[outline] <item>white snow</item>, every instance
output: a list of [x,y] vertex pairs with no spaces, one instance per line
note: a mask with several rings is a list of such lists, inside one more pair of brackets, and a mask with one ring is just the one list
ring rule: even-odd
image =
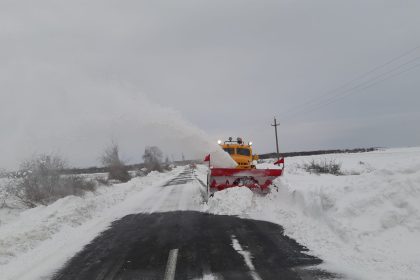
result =
[[[391,149],[367,153],[347,154],[334,154],[315,156],[286,158],[286,174],[275,182],[279,188],[279,192],[273,191],[265,197],[242,188],[234,188],[216,193],[214,200],[210,200],[207,210],[211,213],[237,215],[244,217],[265,220],[280,224],[285,228],[285,233],[310,249],[312,254],[317,255],[325,261],[324,267],[341,274],[350,279],[420,279],[420,148],[406,148],[402,149]],[[302,169],[303,164],[313,160],[334,160],[342,165],[345,176],[323,175],[311,174]],[[270,167],[267,162],[260,167]]]
[[41,206],[21,212],[15,218],[1,224],[0,229],[0,263],[1,279],[9,280],[16,279],[48,279],[51,274],[107,227],[114,221],[124,216],[132,213],[181,210],[199,210],[201,201],[199,182],[193,181],[182,186],[174,186],[160,187],[171,178],[180,173],[185,168],[179,167],[168,173],[151,173],[145,177],[136,178],[126,183],[99,188],[96,193],[89,193],[82,197],[69,196],[59,200],[49,206]]
[[241,188],[230,188],[223,191],[218,192],[214,193],[214,196],[210,199],[209,199],[207,207],[210,209],[213,214],[224,214],[228,213],[230,215],[244,215],[251,209],[252,205],[253,193],[250,189],[246,188]]
[[235,168],[238,164],[231,158],[229,154],[222,150],[220,146],[218,144],[216,148],[214,145],[211,153],[210,151],[211,165],[216,167],[231,168]]
[[[83,197],[66,197],[50,205],[19,212],[7,213],[7,209],[0,211],[0,267],[1,279],[48,279],[51,274],[114,221],[130,213],[183,210],[207,211],[216,214],[225,214],[270,221],[282,225],[285,233],[310,249],[311,253],[323,259],[325,268],[343,275],[348,279],[420,279],[420,148],[404,148],[354,154],[334,154],[315,156],[287,158],[285,175],[274,182],[280,189],[265,196],[253,192],[246,188],[233,188],[216,193],[207,205],[203,206],[199,181],[191,181],[185,185],[159,187],[184,169],[178,168],[168,173],[152,173],[145,177],[137,178],[127,183],[99,188],[97,192],[87,194]],[[309,174],[301,166],[313,160],[334,160],[342,165],[343,176]],[[198,165],[197,177],[206,183],[206,165]],[[261,169],[274,166],[268,161],[260,165]],[[211,271],[205,274],[211,278]]]

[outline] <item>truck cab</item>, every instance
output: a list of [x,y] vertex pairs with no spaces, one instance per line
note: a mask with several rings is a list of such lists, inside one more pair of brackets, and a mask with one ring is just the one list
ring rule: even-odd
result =
[[253,161],[258,159],[258,156],[252,154],[252,142],[245,144],[242,139],[243,138],[238,137],[235,142],[230,136],[229,140],[222,142],[220,139],[218,142],[222,149],[230,155],[234,161],[238,164],[236,168],[241,169],[255,169],[255,164],[254,166]]

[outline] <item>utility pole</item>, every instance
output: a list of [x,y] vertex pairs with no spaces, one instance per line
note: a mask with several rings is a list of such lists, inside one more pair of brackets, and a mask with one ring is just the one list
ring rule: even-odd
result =
[[278,142],[277,127],[278,125],[279,127],[280,123],[277,123],[275,116],[274,119],[274,124],[271,124],[272,127],[273,125],[275,129],[276,145],[278,159],[280,159],[279,149]]

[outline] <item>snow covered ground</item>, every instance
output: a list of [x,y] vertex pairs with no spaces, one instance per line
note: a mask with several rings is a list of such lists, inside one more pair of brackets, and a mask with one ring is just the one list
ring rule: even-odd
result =
[[[5,209],[0,212],[0,279],[46,279],[68,259],[116,220],[130,213],[182,210],[206,211],[217,214],[226,214],[274,222],[283,226],[285,233],[310,249],[313,254],[325,260],[325,268],[343,275],[348,279],[420,279],[420,148],[404,148],[354,154],[336,154],[302,157],[287,158],[285,175],[274,183],[280,188],[263,197],[245,188],[234,188],[216,193],[206,206],[202,203],[201,188],[198,181],[190,181],[184,185],[160,187],[185,169],[181,166],[168,173],[152,173],[145,177],[136,178],[127,183],[101,187],[94,193],[89,193],[82,197],[66,197],[50,205],[12,213]],[[342,165],[343,176],[309,174],[301,166],[313,160],[334,160]],[[207,167],[199,164],[196,174],[205,182]],[[272,163],[264,162],[259,167],[272,167]]]
[[0,226],[0,271],[1,279],[9,280],[22,279],[49,279],[51,274],[107,227],[114,221],[124,216],[132,213],[181,210],[199,210],[202,199],[200,192],[200,184],[195,180],[181,186],[169,186],[162,188],[161,186],[183,171],[185,167],[179,167],[170,172],[164,173],[151,173],[145,177],[136,178],[126,183],[101,187],[94,193],[88,193],[83,197],[68,196],[48,206],[41,206],[18,213],[5,219]]
[[[257,219],[265,220],[280,224],[285,228],[285,233],[310,249],[312,253],[325,260],[324,267],[341,274],[350,279],[420,279],[420,148],[400,148],[365,153],[349,154],[335,154],[287,158],[285,176],[275,181],[280,190],[264,196],[256,194],[245,188],[234,188],[219,192],[210,200],[206,210],[212,213],[237,215]],[[301,167],[313,159],[317,161],[334,160],[342,165],[343,176],[309,174]],[[263,163],[259,167],[269,167],[270,163]]]

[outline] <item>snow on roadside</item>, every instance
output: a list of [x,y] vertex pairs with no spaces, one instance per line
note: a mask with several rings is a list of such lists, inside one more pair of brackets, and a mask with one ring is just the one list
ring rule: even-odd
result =
[[111,222],[128,214],[135,213],[142,205],[157,186],[161,185],[170,178],[181,172],[183,168],[179,167],[168,173],[161,173],[153,172],[144,177],[136,178],[126,183],[100,188],[94,193],[88,193],[82,197],[71,196],[63,198],[47,206],[41,206],[21,212],[17,218],[0,226],[0,269],[2,273],[2,279],[37,279],[48,271],[61,265],[98,234],[109,226]]
[[[209,202],[208,211],[217,214],[226,214],[269,221],[282,225],[285,229],[285,233],[310,249],[312,253],[323,259],[326,268],[342,274],[351,279],[420,279],[420,252],[418,248],[420,243],[420,148],[408,148],[404,149],[394,149],[358,154],[338,154],[287,158],[285,176],[275,182],[279,187],[279,192],[274,191],[265,197],[254,193],[250,194],[241,188],[234,188],[217,193],[215,200]],[[313,160],[334,160],[342,165],[342,169],[347,176],[319,175],[308,173],[302,169],[303,164]],[[270,166],[265,162],[264,167]]]
[[212,198],[208,201],[208,205],[205,206],[212,210],[210,211],[214,214],[223,214],[228,213],[231,215],[238,215],[245,214],[251,208],[252,204],[253,193],[250,189],[246,188],[231,188],[225,190],[221,192],[216,192]]

